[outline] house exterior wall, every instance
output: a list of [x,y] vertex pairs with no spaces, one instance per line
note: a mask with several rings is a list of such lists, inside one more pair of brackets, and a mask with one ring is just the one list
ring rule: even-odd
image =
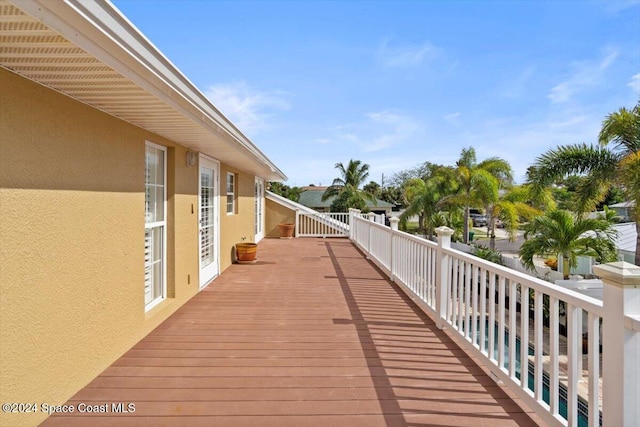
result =
[[[221,164],[220,179],[221,206],[220,223],[221,235],[220,256],[221,270],[228,268],[233,262],[235,258],[235,244],[243,242],[255,242],[254,224],[255,218],[254,203],[255,199],[254,192],[255,177],[242,172],[236,169]],[[234,173],[236,177],[236,201],[237,205],[235,214],[230,215],[226,213],[226,195],[227,197],[226,180],[227,172]]]
[[[186,148],[0,68],[0,401],[7,402],[63,403],[199,291],[198,208],[198,167],[185,165]],[[146,313],[144,300],[145,140],[167,147],[167,299]],[[221,199],[221,272],[232,262],[226,245],[242,236],[253,237],[253,177],[239,172],[238,216],[226,217]],[[46,416],[41,412],[34,414],[0,414],[0,425],[35,425]],[[222,163],[220,177],[222,182],[227,167]]]
[[280,237],[280,231],[277,224],[284,223],[295,223],[296,217],[295,211],[266,198],[265,211],[265,237]]

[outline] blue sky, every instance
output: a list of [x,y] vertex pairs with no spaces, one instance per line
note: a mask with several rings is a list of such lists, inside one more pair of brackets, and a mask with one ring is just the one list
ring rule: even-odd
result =
[[370,179],[376,181],[427,161],[453,165],[464,147],[474,146],[480,160],[498,155],[511,163],[517,180],[522,182],[527,167],[542,153],[561,144],[596,142],[602,118],[623,106],[632,108],[640,97],[640,1],[306,1],[190,1],[114,0],[114,4],[289,177],[288,185],[329,184],[337,174],[334,163],[358,159],[370,165]]

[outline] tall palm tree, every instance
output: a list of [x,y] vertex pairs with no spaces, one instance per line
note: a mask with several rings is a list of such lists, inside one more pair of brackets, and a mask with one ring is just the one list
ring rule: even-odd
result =
[[599,145],[578,144],[561,146],[549,151],[537,158],[535,163],[528,173],[528,180],[538,190],[550,185],[557,180],[572,174],[581,174],[585,177],[578,189],[579,201],[577,209],[580,214],[593,210],[598,202],[602,201],[613,184],[622,185],[629,201],[636,205],[633,214],[636,224],[637,236],[635,258],[635,264],[640,266],[640,100],[633,109],[621,108],[616,112],[610,114],[604,119],[598,139]]
[[478,163],[476,157],[475,151],[471,146],[467,149],[463,149],[460,158],[456,164],[457,177],[459,184],[460,192],[456,199],[463,206],[464,212],[463,241],[468,244],[469,230],[469,215],[471,207],[483,207],[487,202],[491,202],[498,199],[500,188],[509,184],[512,180],[512,173],[511,168],[508,162],[502,159],[495,157],[489,158]]
[[[341,163],[336,163],[334,167],[340,171],[341,176],[334,179],[331,186],[326,189],[322,196],[322,202],[335,197],[342,209],[354,208],[363,209],[366,205],[366,200],[374,202],[376,198],[369,193],[359,189],[368,177],[369,173],[369,165],[357,160],[351,159],[346,167]],[[335,203],[331,204],[335,207]]]
[[420,232],[424,232],[430,240],[432,238],[436,227],[444,223],[443,217],[439,215],[441,211],[451,205],[452,196],[455,192],[457,188],[457,184],[451,175],[452,169],[443,167],[434,172],[432,176],[424,180],[419,178],[414,178],[409,180],[405,189],[405,197],[410,204],[400,218],[405,221],[409,216],[418,215]]
[[577,266],[577,255],[594,256],[598,262],[607,262],[615,260],[617,256],[615,244],[616,231],[613,227],[613,222],[610,216],[594,219],[575,216],[568,211],[560,210],[552,210],[543,215],[536,217],[526,226],[525,241],[521,247],[519,253],[523,263],[529,269],[534,269],[534,256],[561,256],[563,261],[563,273],[566,280],[571,268]]

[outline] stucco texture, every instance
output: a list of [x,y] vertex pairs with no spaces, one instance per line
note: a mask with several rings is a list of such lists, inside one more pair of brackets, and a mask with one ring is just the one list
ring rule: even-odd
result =
[[[235,169],[222,164],[220,174],[221,209],[220,222],[221,233],[220,238],[220,262],[222,271],[227,268],[233,263],[235,255],[235,244],[243,242],[255,242],[255,217],[254,208],[255,197],[254,193],[255,189],[255,176],[247,174]],[[235,174],[236,184],[236,211],[232,214],[226,214],[226,181],[228,172]]]
[[265,229],[265,236],[274,238],[276,237],[280,237],[280,230],[278,226],[281,223],[295,223],[296,216],[295,211],[270,200],[266,198],[265,210],[266,214]]
[[[63,403],[198,291],[198,167],[185,165],[185,148],[0,68],[0,296],[0,401],[7,402]],[[167,299],[149,312],[144,311],[144,184],[145,140],[168,147],[167,212]],[[221,212],[221,271],[231,263],[230,245],[244,237],[253,241],[253,177],[237,171],[239,184],[238,209],[244,215],[227,216]],[[34,425],[43,420],[43,413],[22,415],[1,414],[0,425]],[[221,183],[227,168],[221,164]]]

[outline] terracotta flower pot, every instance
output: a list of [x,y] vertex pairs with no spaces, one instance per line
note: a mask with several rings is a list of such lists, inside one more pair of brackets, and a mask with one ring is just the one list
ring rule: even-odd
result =
[[283,223],[278,225],[278,226],[280,230],[280,238],[283,239],[290,239],[293,237],[295,229],[295,224],[289,223]]
[[239,243],[235,245],[236,249],[236,257],[239,262],[252,262],[256,260],[257,248],[257,243]]

